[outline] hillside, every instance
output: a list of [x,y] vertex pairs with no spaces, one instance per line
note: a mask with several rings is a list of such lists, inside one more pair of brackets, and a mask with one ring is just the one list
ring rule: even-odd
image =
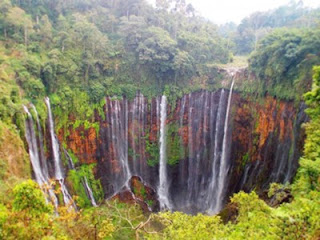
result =
[[143,0],[41,0],[31,1],[1,0],[0,6],[0,239],[320,239],[319,217],[320,211],[320,121],[320,52],[319,9],[309,9],[294,1],[287,5],[265,12],[257,12],[244,19],[240,25],[229,24],[218,26],[203,18],[192,5],[180,0],[161,0],[153,7]]

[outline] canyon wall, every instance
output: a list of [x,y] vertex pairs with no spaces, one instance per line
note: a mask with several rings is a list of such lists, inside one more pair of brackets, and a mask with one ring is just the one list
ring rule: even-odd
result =
[[[231,194],[241,190],[249,191],[253,189],[262,191],[268,188],[269,183],[291,181],[297,169],[304,138],[301,124],[307,120],[304,110],[304,104],[297,105],[293,102],[287,102],[278,100],[269,96],[257,99],[222,89],[215,92],[209,92],[204,90],[191,93],[167,105],[165,128],[166,136],[166,157],[167,165],[168,199],[173,210],[180,210],[188,213],[205,212],[214,213],[218,212]],[[60,131],[58,135],[60,141],[65,143],[68,151],[72,152],[79,160],[81,164],[87,164],[96,163],[95,176],[101,183],[106,198],[113,197],[125,187],[129,188],[129,181],[134,176],[138,176],[145,185],[157,191],[159,183],[159,162],[160,154],[159,143],[161,114],[160,110],[161,96],[150,100],[138,93],[132,101],[125,99],[113,99],[107,96],[103,115],[95,113],[95,121],[99,123],[99,132],[94,128],[80,126],[76,128],[71,127],[66,131]]]

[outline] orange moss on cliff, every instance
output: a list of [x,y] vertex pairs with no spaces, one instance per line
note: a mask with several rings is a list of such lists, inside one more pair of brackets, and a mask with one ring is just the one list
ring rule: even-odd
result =
[[293,122],[293,118],[289,118],[294,112],[293,102],[287,102],[279,101],[269,96],[267,96],[263,105],[257,105],[257,110],[259,118],[258,119],[258,123],[255,131],[259,136],[259,148],[261,148],[265,143],[267,139],[270,134],[278,131],[280,141],[283,141],[285,137],[292,137]]
[[268,143],[268,139],[272,136],[278,139],[279,144],[283,142],[287,139],[293,140],[293,128],[296,111],[295,111],[293,102],[287,102],[279,100],[269,96],[265,97],[262,102],[253,101],[250,99],[244,99],[238,94],[234,94],[233,97],[233,130],[232,138],[233,142],[236,146],[237,152],[240,155],[235,157],[242,162],[242,156],[250,156],[251,161],[262,160],[263,156],[262,150]]
[[[66,140],[67,148],[71,150],[77,157],[81,163],[87,163],[85,164],[95,163],[97,162],[97,158],[96,154],[98,146],[97,145],[98,141],[97,134],[95,128],[91,127],[85,130],[83,126],[81,126],[73,130],[73,126],[69,128],[69,134],[66,138]],[[63,142],[64,137],[65,133],[61,130],[59,133],[59,142]]]

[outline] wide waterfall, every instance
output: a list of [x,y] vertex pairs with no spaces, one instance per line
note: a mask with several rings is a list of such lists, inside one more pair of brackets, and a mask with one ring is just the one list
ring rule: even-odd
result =
[[162,96],[161,100],[160,109],[161,107],[160,116],[160,141],[159,139],[160,145],[160,152],[159,173],[159,182],[158,193],[160,205],[161,210],[162,209],[171,209],[171,206],[168,195],[168,190],[167,169],[166,148],[166,130],[167,108],[167,103],[166,96]]
[[[238,107],[233,105],[235,100],[233,93],[234,81],[231,82],[230,90],[223,89],[214,92],[204,91],[198,91],[185,95],[176,102],[176,107],[172,108],[167,103],[165,96],[155,98],[148,102],[146,98],[139,92],[131,102],[124,98],[120,100],[107,97],[106,106],[106,119],[101,122],[100,138],[103,143],[98,150],[99,158],[97,169],[107,196],[113,196],[123,188],[132,176],[138,176],[148,185],[156,189],[162,209],[180,210],[189,213],[205,212],[213,214],[221,210],[230,190],[246,188],[263,170],[267,171],[267,165],[262,165],[259,173],[255,175],[256,166],[259,162],[244,164],[239,180],[230,179],[235,169],[233,165],[235,156],[231,151],[232,147],[237,147],[232,140],[237,137],[233,129],[234,113],[232,109]],[[278,153],[277,158],[285,163],[276,165],[278,169],[273,171],[275,180],[286,164],[287,156],[288,155]],[[287,134],[287,142],[279,148],[290,148],[294,143]],[[280,140],[276,138],[270,138],[268,147]],[[291,114],[287,121],[291,121]],[[288,115],[280,115],[284,117]]]
[[[187,94],[176,100],[174,105],[168,104],[166,96],[148,99],[139,92],[132,100],[107,97],[104,109],[105,117],[97,114],[94,119],[99,125],[99,133],[94,129],[86,129],[81,126],[70,130],[69,136],[65,136],[66,142],[65,156],[67,157],[69,168],[77,171],[67,151],[72,151],[82,163],[97,163],[93,173],[100,181],[106,198],[125,196],[138,201],[136,196],[146,196],[146,192],[135,185],[137,178],[148,189],[154,189],[147,194],[153,193],[153,202],[158,197],[159,202],[154,209],[159,209],[177,210],[193,214],[200,212],[215,214],[221,210],[230,195],[241,190],[249,191],[258,186],[265,190],[274,181],[282,183],[291,179],[297,169],[300,143],[301,139],[299,135],[301,124],[305,119],[302,106],[296,114],[293,104],[267,97],[264,103],[254,103],[233,92],[234,84],[233,80],[229,90],[223,89],[212,92],[201,90]],[[46,136],[49,140],[49,155],[53,158],[48,162],[49,172],[46,167],[45,154],[41,150],[42,135],[38,133],[38,143],[28,140],[32,157],[37,159],[35,166],[43,170],[39,179],[47,178],[48,173],[59,180],[66,205],[72,201],[64,180],[64,173],[61,162],[58,142],[54,132],[53,117],[51,111],[49,99],[45,99],[48,109],[48,131]],[[93,206],[97,206],[87,178],[82,177],[81,181],[87,196]],[[41,127],[37,120],[37,127],[41,134]],[[34,144],[40,149],[33,151]],[[35,135],[29,130],[29,136]],[[79,141],[79,135],[84,137]]]
[[[182,98],[180,103],[181,107],[179,113],[179,126],[178,137],[182,140],[181,159],[177,170],[173,173],[175,178],[172,182],[170,193],[175,209],[190,213],[210,211],[210,208],[220,201],[217,197],[218,193],[218,182],[223,182],[226,180],[220,178],[226,176],[219,173],[225,168],[221,162],[223,153],[223,142],[230,142],[230,134],[225,134],[225,125],[228,124],[227,117],[227,111],[228,101],[231,106],[231,94],[229,99],[224,88],[220,91],[216,92],[211,92],[203,91],[186,95]],[[226,156],[229,149],[225,148]],[[222,194],[221,199],[225,196]]]

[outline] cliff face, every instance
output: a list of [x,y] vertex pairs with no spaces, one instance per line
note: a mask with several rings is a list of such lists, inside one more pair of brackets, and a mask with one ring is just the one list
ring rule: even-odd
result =
[[[174,109],[169,104],[167,108],[166,131],[166,151],[168,167],[169,198],[174,209],[192,213],[200,211],[215,211],[220,202],[225,202],[231,194],[240,190],[250,191],[254,188],[261,190],[267,188],[270,182],[283,182],[290,181],[296,172],[303,142],[303,134],[301,130],[301,125],[306,119],[303,103],[299,107],[295,107],[294,103],[281,101],[268,96],[260,100],[242,97],[237,93],[230,94],[228,90],[220,90],[216,92],[199,91],[184,96],[176,101]],[[106,99],[106,104],[104,108],[105,118],[100,117],[97,113],[96,120],[100,125],[99,135],[94,128],[84,129],[83,125],[74,129],[70,128],[67,134],[63,132],[59,132],[59,140],[64,139],[68,149],[76,155],[82,164],[96,163],[95,177],[100,180],[106,197],[111,197],[127,185],[132,176],[139,176],[144,183],[156,190],[159,183],[159,148],[160,114],[160,98],[155,98],[149,101],[139,93],[133,101]],[[228,119],[226,118],[229,96],[231,106]]]

